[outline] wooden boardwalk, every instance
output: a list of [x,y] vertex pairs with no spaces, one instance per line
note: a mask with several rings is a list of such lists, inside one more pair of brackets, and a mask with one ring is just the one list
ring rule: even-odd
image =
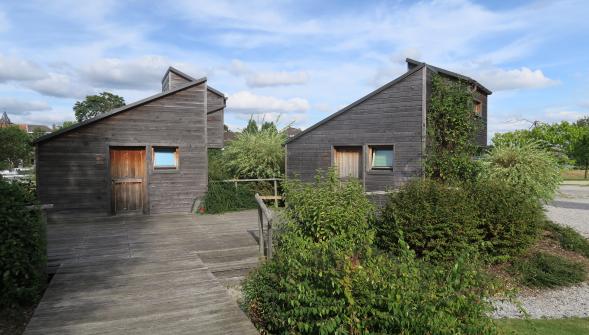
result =
[[247,211],[214,216],[171,215],[122,217],[76,220],[48,225],[49,262],[54,265],[60,265],[24,334],[257,334],[256,330],[227,292],[225,283],[237,281],[258,262],[256,237],[257,211]]

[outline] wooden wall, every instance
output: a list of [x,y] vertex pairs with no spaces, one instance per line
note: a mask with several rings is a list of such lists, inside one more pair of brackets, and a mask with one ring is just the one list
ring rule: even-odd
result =
[[[348,110],[287,144],[287,172],[289,176],[297,176],[306,181],[312,181],[317,169],[325,170],[332,165],[332,146],[362,146],[364,150],[364,171],[362,181],[367,191],[382,191],[399,186],[409,180],[422,174],[421,164],[422,152],[422,124],[423,68]],[[395,145],[394,170],[370,171],[366,169],[368,146],[378,144]]]
[[[202,197],[207,188],[206,98],[207,82],[147,103],[129,110],[73,130],[38,144],[37,153],[37,176],[38,192],[41,202],[55,204],[51,216],[69,215],[107,215],[111,213],[110,203],[111,185],[108,170],[109,146],[145,146],[147,150],[147,176],[149,212],[153,214],[169,212],[189,212],[195,199]],[[179,170],[159,172],[153,170],[151,162],[151,146],[179,146]]]
[[208,89],[207,94],[207,139],[209,148],[222,148],[224,145],[224,114],[225,98]]

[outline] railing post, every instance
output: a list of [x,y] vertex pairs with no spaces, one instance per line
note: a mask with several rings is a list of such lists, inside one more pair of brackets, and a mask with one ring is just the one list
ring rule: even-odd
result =
[[263,215],[262,208],[258,206],[259,222],[259,251],[260,255],[264,256],[264,243],[263,224]]
[[271,259],[272,257],[273,250],[272,244],[273,246],[272,235],[272,223],[273,219],[269,218],[268,220],[267,235],[267,239],[268,239],[266,244],[267,248],[267,259]]
[[276,209],[278,206],[278,194],[277,179],[274,179],[274,192],[275,200],[274,198],[275,204]]

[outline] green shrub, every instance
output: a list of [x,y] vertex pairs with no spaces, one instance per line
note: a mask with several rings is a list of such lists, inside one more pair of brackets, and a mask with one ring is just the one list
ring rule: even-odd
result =
[[224,163],[223,156],[223,151],[220,149],[214,149],[210,148],[212,149],[208,149],[208,172],[209,180],[217,181],[222,180],[231,179],[231,176],[226,167]]
[[233,211],[256,208],[257,206],[254,195],[254,191],[247,185],[241,184],[237,184],[222,182],[217,182],[209,181],[208,190],[198,210],[211,214],[215,214]]
[[521,283],[527,286],[534,287],[546,287],[551,288],[555,287],[568,286],[582,282],[586,279],[587,271],[582,263],[570,261],[559,256],[543,253],[536,253],[527,258],[525,258],[515,261],[510,270],[513,274],[517,276]]
[[318,176],[314,184],[305,183],[295,180],[290,180],[285,183],[285,201],[287,205],[287,214],[298,224],[305,235],[311,238],[316,242],[326,240],[334,236],[347,236],[349,240],[364,241],[368,236],[371,240],[369,225],[373,221],[375,209],[364,193],[362,186],[357,180],[341,183],[334,170],[330,169],[324,177]]
[[25,205],[31,204],[35,201],[26,187],[22,184],[5,181],[0,178],[0,226],[0,272],[2,276],[0,280],[0,305],[9,306],[15,304],[26,305],[35,302],[46,282],[45,272],[46,268],[46,250],[45,227],[39,211],[25,209]]
[[519,255],[528,249],[538,238],[544,218],[544,213],[538,201],[502,182],[486,180],[472,184],[468,189],[470,197],[475,204],[479,218],[478,225],[483,233],[482,237],[484,242],[482,251],[489,255],[495,260],[504,260],[512,256]]
[[314,186],[290,181],[286,186],[287,209],[284,222],[276,237],[274,258],[265,262],[248,276],[243,286],[244,301],[242,305],[256,326],[269,333],[332,334],[366,334],[370,333],[397,334],[454,334],[458,333],[485,334],[494,333],[493,323],[487,316],[489,305],[486,299],[486,282],[476,270],[476,263],[459,257],[459,261],[448,268],[436,267],[416,259],[413,251],[401,240],[395,256],[380,254],[374,249],[371,223],[374,207],[366,200],[362,189],[356,182],[340,183],[331,170],[325,178],[319,178]]
[[510,185],[531,197],[541,200],[548,200],[552,199],[560,184],[561,179],[560,172],[560,167],[553,154],[541,148],[535,142],[528,142],[526,143],[511,143],[495,146],[482,160],[483,166],[481,177],[483,180],[494,181],[502,181]]
[[477,204],[463,188],[449,186],[433,180],[417,180],[407,184],[396,193],[390,194],[388,202],[377,225],[378,243],[381,248],[388,251],[394,251],[398,246],[398,242],[401,232],[405,241],[419,256],[428,259],[443,260],[454,259],[466,249],[476,248],[482,242],[482,233],[479,227],[479,221]]
[[550,221],[546,220],[545,223],[544,228],[550,231],[553,235],[559,242],[562,248],[568,250],[572,251],[577,252],[589,258],[589,241],[575,230],[572,228],[560,225]]
[[272,260],[265,262],[247,278],[243,285],[244,307],[251,319],[258,328],[269,333],[332,334],[358,334],[365,333],[388,334],[494,334],[494,327],[487,315],[490,309],[486,299],[486,282],[476,269],[476,263],[461,259],[449,268],[436,267],[416,259],[413,253],[401,242],[401,248],[396,257],[368,252],[363,254],[354,253],[341,249],[341,243],[331,240],[316,242],[291,230],[287,236],[282,236],[283,243]]

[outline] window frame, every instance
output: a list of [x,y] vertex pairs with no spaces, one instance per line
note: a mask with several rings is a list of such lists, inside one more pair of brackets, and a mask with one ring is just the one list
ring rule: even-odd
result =
[[[475,116],[483,118],[483,105],[482,101],[477,99],[473,99],[473,109]],[[480,106],[480,112],[477,112],[477,107]]]
[[[395,145],[391,144],[367,144],[367,171],[393,171],[395,163]],[[379,149],[384,150],[388,150],[392,151],[392,166],[373,166],[374,158],[374,151]]]
[[[180,168],[180,154],[178,146],[152,146],[151,154],[152,166],[152,170],[155,172],[166,172],[168,173],[178,171]],[[156,166],[156,161],[155,159],[156,151],[160,149],[173,151],[175,160],[175,166]]]

